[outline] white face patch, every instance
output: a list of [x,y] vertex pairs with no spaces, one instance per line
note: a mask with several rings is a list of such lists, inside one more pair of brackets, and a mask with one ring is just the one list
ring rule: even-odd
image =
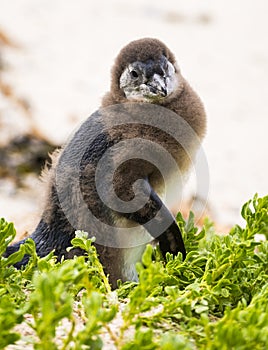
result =
[[168,73],[166,79],[167,89],[168,95],[169,95],[176,90],[179,84],[178,76],[176,74],[174,66],[168,60]]
[[[128,65],[126,69],[123,72],[120,78],[120,87],[124,92],[127,99],[131,100],[151,102],[157,99],[162,99],[170,95],[177,89],[179,82],[178,76],[172,63],[165,59],[165,64],[163,68],[160,62],[158,66],[157,65],[153,66],[152,61],[149,63],[137,61]],[[153,72],[155,66],[158,72]],[[163,73],[159,74],[159,69]]]

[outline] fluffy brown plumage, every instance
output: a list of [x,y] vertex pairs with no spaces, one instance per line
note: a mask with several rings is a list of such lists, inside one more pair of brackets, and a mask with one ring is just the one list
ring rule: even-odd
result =
[[156,103],[173,111],[181,116],[190,124],[201,139],[204,137],[206,130],[206,116],[203,104],[198,95],[193,90],[187,81],[182,76],[174,55],[167,47],[164,43],[157,39],[151,38],[144,38],[131,42],[122,49],[116,58],[111,73],[111,85],[110,90],[104,97],[102,101],[102,106],[105,107],[119,103],[123,103],[127,101],[123,91],[120,87],[119,81],[122,73],[128,64],[137,61],[145,62],[151,59],[158,60],[162,54],[174,65],[176,73],[180,79],[179,80],[179,84],[175,92],[170,96],[162,100],[156,102]]

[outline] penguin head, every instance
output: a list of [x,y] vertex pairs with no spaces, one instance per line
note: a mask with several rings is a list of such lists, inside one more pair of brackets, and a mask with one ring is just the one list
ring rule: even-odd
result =
[[116,59],[112,72],[112,86],[111,90],[113,93],[131,101],[152,102],[157,102],[163,100],[176,91],[180,83],[180,77],[179,70],[176,65],[175,58],[166,45],[157,39],[147,38],[133,41],[122,49]]

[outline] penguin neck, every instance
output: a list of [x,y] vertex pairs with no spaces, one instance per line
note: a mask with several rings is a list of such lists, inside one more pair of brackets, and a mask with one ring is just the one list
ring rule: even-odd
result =
[[[171,110],[177,114],[185,120],[193,129],[201,140],[204,137],[206,129],[206,115],[203,104],[199,97],[186,80],[181,76],[180,79],[180,83],[177,89],[171,95],[167,97],[157,104],[162,106]],[[108,92],[103,98],[102,103],[102,107],[107,107],[111,105],[130,102],[126,98],[121,90],[117,88],[116,92]]]

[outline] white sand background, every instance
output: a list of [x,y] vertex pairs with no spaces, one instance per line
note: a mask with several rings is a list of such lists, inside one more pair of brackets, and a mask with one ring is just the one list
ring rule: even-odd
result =
[[[8,48],[4,50],[4,57],[9,66],[2,78],[15,87],[16,93],[29,101],[35,124],[41,132],[54,142],[63,143],[77,125],[99,107],[101,98],[109,88],[110,70],[115,57],[123,45],[134,39],[145,37],[155,37],[165,42],[175,54],[182,72],[201,97],[207,110],[208,126],[204,147],[209,169],[209,193],[208,199],[212,217],[219,225],[228,226],[240,221],[240,206],[257,192],[261,195],[267,194],[267,185],[268,73],[268,23],[267,18],[268,2],[264,0],[217,0],[158,1],[144,0],[127,1],[105,0],[92,1],[86,0],[0,0],[0,26],[20,47],[16,49]],[[0,183],[0,215],[14,222],[19,232],[29,229],[35,222],[34,216],[38,211],[41,195],[37,188],[35,179],[32,192],[16,191],[5,181]],[[15,134],[29,129],[29,121],[4,98],[0,98],[1,125],[9,125],[9,133]],[[184,196],[193,195],[195,180],[193,175]],[[199,187],[198,193],[206,197],[206,191]],[[1,138],[7,136],[6,129],[2,129]]]

